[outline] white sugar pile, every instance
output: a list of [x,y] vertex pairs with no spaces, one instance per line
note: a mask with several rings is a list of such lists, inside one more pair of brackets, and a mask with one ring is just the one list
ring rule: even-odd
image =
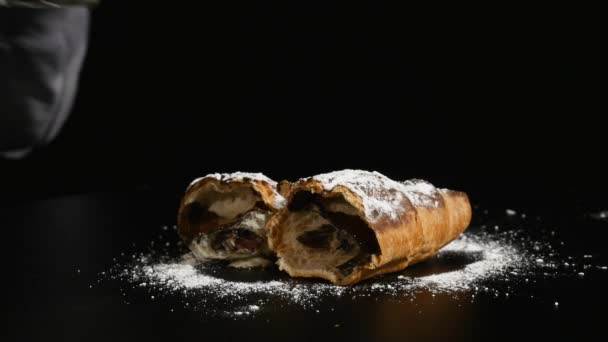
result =
[[443,254],[451,252],[467,253],[471,254],[475,253],[479,253],[481,260],[473,262],[458,270],[440,273],[422,277],[415,279],[418,287],[427,287],[445,291],[456,291],[469,290],[477,287],[480,281],[494,277],[509,278],[509,275],[517,275],[522,272],[526,272],[529,268],[529,259],[515,248],[508,244],[490,240],[482,241],[477,240],[464,235],[459,239],[454,241],[444,248],[439,256],[440,260]]

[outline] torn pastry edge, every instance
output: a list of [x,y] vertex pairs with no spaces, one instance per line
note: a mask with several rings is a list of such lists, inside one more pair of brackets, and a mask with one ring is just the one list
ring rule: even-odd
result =
[[[333,198],[340,197],[357,210],[359,218],[363,220],[369,229],[374,233],[374,237],[380,249],[380,254],[370,254],[371,260],[367,263],[359,266],[346,276],[340,276],[336,271],[319,268],[315,269],[299,269],[288,264],[280,254],[283,231],[277,229],[287,217],[287,213],[289,209],[287,205],[270,217],[266,224],[268,235],[268,245],[277,255],[277,264],[280,269],[286,271],[291,276],[309,278],[322,278],[330,281],[338,285],[350,285],[359,281],[362,277],[367,278],[384,269],[382,254],[382,249],[377,231],[372,226],[368,217],[366,217],[362,199],[351,190],[344,186],[338,185],[329,190],[325,189],[320,181],[310,178],[297,183],[293,183],[288,186],[284,185],[284,194],[288,204],[296,193],[303,192],[309,192],[313,194],[317,194],[325,198]],[[277,241],[281,245],[276,245]]]
[[[285,198],[276,190],[276,184],[272,184],[262,179],[254,179],[248,178],[224,180],[215,174],[211,174],[196,179],[188,186],[180,202],[178,213],[177,226],[178,235],[185,241],[189,248],[197,237],[190,237],[183,235],[182,228],[186,219],[184,213],[185,207],[196,200],[196,194],[209,184],[210,184],[222,192],[228,192],[236,190],[243,187],[252,189],[256,195],[258,195],[271,212],[270,218],[279,210],[285,206],[286,202]],[[230,262],[229,267],[243,268],[258,267],[258,266],[244,266],[246,261],[255,258],[259,258],[268,261],[268,263],[256,262],[261,268],[272,262],[270,256],[248,256],[237,259],[227,259],[226,261]],[[198,259],[201,263],[207,261]],[[268,219],[264,225],[266,229]],[[240,263],[233,264],[238,261],[244,261]],[[265,240],[268,242],[268,235]],[[207,259],[210,260],[219,260],[217,259]]]

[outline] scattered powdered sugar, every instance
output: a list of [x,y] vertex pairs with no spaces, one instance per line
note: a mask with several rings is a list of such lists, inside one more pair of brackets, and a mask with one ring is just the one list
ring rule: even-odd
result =
[[[425,296],[455,298],[485,298],[541,297],[542,293],[536,292],[534,283],[567,277],[581,281],[594,277],[595,272],[608,272],[608,267],[597,254],[584,253],[578,256],[565,256],[559,252],[563,244],[552,230],[517,229],[482,219],[483,225],[475,224],[464,234],[443,248],[436,257],[409,267],[402,271],[372,278],[349,287],[336,286],[321,279],[292,278],[275,267],[247,270],[226,268],[224,264],[216,262],[200,264],[186,254],[186,247],[180,242],[167,245],[151,241],[148,252],[129,253],[123,261],[117,262],[113,268],[100,274],[98,283],[117,280],[127,303],[153,300],[157,303],[173,303],[170,310],[174,310],[176,300],[184,309],[199,312],[206,317],[217,316],[239,319],[287,309],[318,311],[340,305],[349,305],[354,302],[370,300],[381,301],[388,300],[416,304],[416,298]],[[175,232],[162,229],[158,239],[163,242],[177,239]],[[524,223],[503,210],[500,213],[512,223]],[[553,304],[557,298],[550,298],[548,303]]]
[[[266,307],[269,300],[280,300],[303,307],[309,307],[323,295],[339,296],[349,289],[321,282],[312,281],[308,282],[299,282],[281,274],[275,274],[270,278],[263,276],[263,280],[243,279],[226,279],[226,273],[231,273],[218,264],[194,265],[187,260],[174,260],[152,263],[145,257],[140,261],[125,268],[117,274],[118,277],[140,286],[154,289],[163,293],[180,294],[187,298],[189,303],[195,303],[194,308],[204,310],[210,314],[226,314],[233,315],[250,314],[261,310]],[[230,304],[225,308],[218,310],[209,310],[208,302],[212,302],[214,307],[221,303]]]
[[508,244],[486,239],[483,241],[464,235],[459,239],[452,242],[443,249],[441,253],[444,255],[450,253],[465,253],[471,255],[478,254],[479,260],[466,265],[462,269],[425,276],[416,279],[418,286],[428,286],[445,291],[468,290],[475,286],[479,280],[496,276],[501,276],[504,271],[509,268],[524,271],[528,266],[529,260],[520,252],[514,247]]
[[[402,272],[382,276],[362,282],[351,287],[340,287],[319,279],[293,279],[275,269],[254,271],[260,274],[259,279],[253,278],[242,279],[232,271],[227,271],[220,265],[213,263],[198,265],[193,263],[192,259],[174,258],[163,256],[140,255],[134,261],[116,269],[114,273],[115,277],[139,288],[145,288],[166,295],[170,294],[184,297],[183,301],[189,303],[191,307],[211,315],[225,315],[234,316],[251,315],[261,311],[272,309],[268,302],[282,301],[286,305],[293,305],[306,309],[316,309],[324,298],[347,298],[351,300],[359,297],[380,296],[396,298],[407,298],[421,291],[436,293],[454,293],[466,291],[475,291],[478,286],[488,281],[495,281],[505,277],[508,270],[516,270],[524,275],[530,263],[528,257],[503,241],[495,239],[489,235],[477,235],[467,234],[449,244],[434,259],[411,267]],[[228,303],[219,307],[217,303]]]
[[[146,266],[132,274],[135,279],[145,280],[147,284],[160,286],[170,290],[190,290],[197,289],[214,295],[216,299],[228,299],[233,300],[238,297],[251,294],[269,294],[283,298],[291,297],[296,303],[315,293],[334,286],[321,283],[304,285],[287,282],[283,280],[273,280],[248,282],[224,279],[220,277],[212,275],[209,268],[195,266],[185,263],[173,262],[155,264]],[[339,293],[343,288],[335,287],[334,293]],[[254,307],[260,308],[256,305],[248,305]]]
[[605,211],[601,211],[594,213],[590,214],[590,217],[597,220],[608,220],[608,210],[603,210]]
[[392,180],[378,172],[372,172],[361,170],[355,170],[347,169],[338,171],[313,176],[312,179],[319,181],[326,191],[330,191],[337,186],[343,186],[351,190],[361,198],[365,211],[366,216],[372,221],[377,221],[384,217],[392,221],[397,220],[401,213],[408,209],[402,204],[405,196],[414,206],[421,207],[438,207],[440,195],[437,189],[430,183],[420,180],[410,180],[402,183]]

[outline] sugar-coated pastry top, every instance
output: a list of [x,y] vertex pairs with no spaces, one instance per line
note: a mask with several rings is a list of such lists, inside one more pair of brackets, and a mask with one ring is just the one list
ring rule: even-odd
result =
[[286,203],[286,201],[284,197],[278,193],[277,188],[277,182],[260,173],[242,172],[239,171],[231,173],[214,173],[203,176],[196,179],[192,181],[188,187],[189,188],[201,181],[210,178],[218,180],[221,182],[263,182],[268,184],[272,189],[274,193],[274,207],[278,209],[283,207]]
[[247,179],[257,181],[262,181],[266,182],[275,188],[278,183],[261,173],[257,173],[243,172],[238,171],[231,173],[213,173],[196,179],[191,182],[190,186],[205,178],[214,178],[221,181],[242,181]]
[[414,207],[420,207],[435,208],[441,206],[441,194],[433,185],[423,180],[415,179],[402,182],[394,181],[378,172],[348,169],[317,175],[307,179],[303,179],[299,181],[315,180],[321,183],[325,191],[330,191],[337,186],[346,187],[360,197],[364,208],[366,217],[372,221],[378,220],[382,217],[386,217],[390,220],[397,220],[402,212],[409,209],[403,205],[404,195]]

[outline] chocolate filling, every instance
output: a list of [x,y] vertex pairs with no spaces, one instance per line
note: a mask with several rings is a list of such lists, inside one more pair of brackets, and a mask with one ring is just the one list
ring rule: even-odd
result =
[[185,206],[183,215],[186,219],[186,224],[182,227],[181,232],[183,235],[189,238],[193,238],[201,233],[208,233],[216,229],[219,224],[218,220],[221,218],[218,215],[209,211],[207,207],[203,206],[196,201]]
[[361,249],[371,254],[380,254],[380,249],[377,240],[373,231],[360,217],[337,212],[323,212],[322,215],[326,217],[331,222],[343,233],[352,235],[361,247]]
[[362,252],[350,260],[343,264],[338,266],[338,270],[342,273],[342,275],[346,276],[351,273],[357,268],[370,262],[371,260],[371,254]]
[[326,249],[330,248],[330,244],[333,239],[334,233],[336,232],[336,228],[330,225],[326,224],[317,229],[308,231],[298,236],[297,239],[300,243],[306,246],[311,248],[322,249]]
[[231,228],[233,227],[223,229],[214,234],[211,241],[211,247],[215,250],[232,252],[244,250],[250,251],[254,251],[262,245],[263,239],[258,235],[247,229],[239,228]]
[[326,210],[328,202],[344,200],[341,198],[324,198],[319,195],[308,192],[299,192],[294,195],[289,207],[290,211],[315,210],[331,224],[325,224],[320,227],[313,230],[308,230],[297,237],[298,242],[310,248],[325,250],[331,252],[331,242],[336,238],[339,243],[337,249],[347,254],[354,251],[358,244],[359,252],[346,262],[336,267],[345,276],[351,273],[358,267],[370,262],[372,254],[380,255],[380,248],[373,230],[368,225],[361,217],[340,212]]
[[[207,206],[203,206],[198,202],[193,202],[185,206],[183,215],[186,219],[186,223],[185,227],[182,227],[182,234],[190,238],[193,238],[201,234],[209,234],[216,230],[220,229],[223,223],[227,221],[220,216],[213,212],[209,211]],[[257,201],[254,208],[260,211],[268,211],[269,209],[267,205],[262,201]],[[247,213],[241,213],[231,222],[237,222]]]
[[255,208],[261,211],[269,211],[271,210],[263,201],[259,201],[255,203]]
[[344,253],[348,253],[352,251],[355,247],[355,243],[354,245],[351,240],[346,236],[344,235],[348,234],[343,231],[344,230],[339,230],[338,232],[338,236],[340,243],[338,247],[338,249],[342,250]]
[[298,192],[292,198],[288,208],[291,211],[300,211],[305,209],[309,209],[312,205],[319,201],[320,197],[319,195],[316,195],[309,192]]
[[216,214],[209,211],[207,207],[203,207],[199,202],[193,202],[186,207],[187,212],[188,222],[193,225],[203,223],[203,221],[212,220],[220,217]]

